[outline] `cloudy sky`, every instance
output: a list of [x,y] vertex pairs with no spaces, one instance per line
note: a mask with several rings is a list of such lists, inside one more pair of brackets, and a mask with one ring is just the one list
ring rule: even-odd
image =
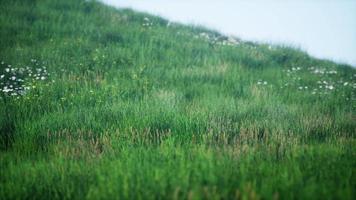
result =
[[187,24],[196,24],[205,26],[219,31],[225,34],[238,36],[243,39],[281,44],[286,44],[298,47],[308,52],[313,56],[320,58],[327,58],[338,62],[351,64],[356,67],[356,0],[218,0],[214,1],[200,0],[101,0],[106,3],[118,7],[127,7],[157,15],[162,16],[170,20]]

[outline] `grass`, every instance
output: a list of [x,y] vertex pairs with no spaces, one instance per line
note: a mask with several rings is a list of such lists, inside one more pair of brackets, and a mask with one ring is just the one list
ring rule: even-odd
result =
[[0,76],[0,134],[0,199],[355,199],[356,177],[356,122],[356,70],[352,67],[314,58],[299,50],[288,47],[254,43],[226,37],[202,27],[193,27],[172,23],[157,17],[124,9],[117,10],[92,1],[76,0],[15,0],[9,1],[1,0],[0,5]]

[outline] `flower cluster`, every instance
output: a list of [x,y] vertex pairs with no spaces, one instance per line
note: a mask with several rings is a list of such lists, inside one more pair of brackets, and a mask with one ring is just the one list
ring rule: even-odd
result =
[[323,75],[326,74],[337,74],[337,71],[336,70],[332,70],[328,71],[326,69],[320,68],[310,67],[309,69],[312,73],[317,74]]
[[153,26],[153,22],[151,22],[149,18],[146,17],[142,20],[144,21],[142,25],[142,26],[150,28]]
[[[284,84],[281,88],[288,87],[293,88],[293,87],[300,91],[311,92],[312,96],[317,94],[322,95],[327,94],[331,94],[332,92],[345,91],[344,89],[350,88],[352,89],[356,89],[355,84],[356,86],[355,79],[356,75],[355,74],[348,78],[343,77],[339,75],[338,71],[335,69],[330,69],[322,67],[313,66],[308,68],[304,67],[293,67],[289,69],[285,70],[287,76],[290,81]],[[308,74],[307,78],[304,76]]]
[[37,60],[33,59],[31,61],[31,67],[27,66],[18,68],[10,65],[6,65],[5,62],[1,62],[1,66],[2,72],[0,69],[0,94],[7,96],[20,96],[25,94],[29,90],[36,87],[35,84],[38,81],[43,81],[47,79],[49,75],[45,66],[40,66],[40,64]]
[[266,81],[259,80],[257,83],[259,85],[267,85],[269,83]]

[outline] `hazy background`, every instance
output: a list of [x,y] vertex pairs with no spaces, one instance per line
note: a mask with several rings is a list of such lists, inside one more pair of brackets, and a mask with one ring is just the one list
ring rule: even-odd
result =
[[170,20],[187,24],[196,24],[205,26],[219,31],[225,34],[234,35],[242,39],[282,44],[288,44],[305,50],[313,56],[320,58],[327,58],[338,62],[351,64],[356,67],[356,0],[256,0],[221,0],[217,1],[197,0],[101,0],[105,3],[118,7],[127,7],[146,12],[162,16]]

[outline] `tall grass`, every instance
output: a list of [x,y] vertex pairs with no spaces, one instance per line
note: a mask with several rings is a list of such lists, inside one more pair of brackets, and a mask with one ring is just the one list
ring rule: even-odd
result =
[[312,58],[299,50],[288,47],[253,43],[227,37],[201,27],[191,27],[169,22],[161,18],[125,9],[117,10],[93,1],[49,0],[25,1],[0,1],[0,76],[0,114],[1,151],[0,162],[0,199],[354,199],[356,184],[355,170],[356,96],[356,70],[350,67]]

